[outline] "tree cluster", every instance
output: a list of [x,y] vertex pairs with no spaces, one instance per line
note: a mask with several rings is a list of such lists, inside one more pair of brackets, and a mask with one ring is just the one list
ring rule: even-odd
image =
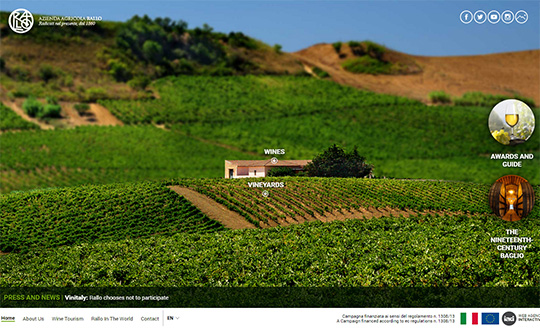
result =
[[361,178],[370,176],[372,173],[373,165],[365,163],[365,158],[359,154],[356,145],[351,152],[347,152],[342,148],[335,144],[314,158],[311,162],[306,165],[304,169],[308,176],[317,177],[352,177]]

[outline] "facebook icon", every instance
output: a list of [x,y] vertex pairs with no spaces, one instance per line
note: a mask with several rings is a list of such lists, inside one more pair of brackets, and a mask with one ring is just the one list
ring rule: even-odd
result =
[[460,21],[465,24],[468,24],[472,22],[473,18],[472,12],[469,11],[469,10],[465,10],[461,12],[460,17]]

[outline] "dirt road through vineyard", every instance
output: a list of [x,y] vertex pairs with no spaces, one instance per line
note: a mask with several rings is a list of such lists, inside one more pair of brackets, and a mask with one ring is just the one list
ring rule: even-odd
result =
[[177,186],[171,186],[170,189],[184,197],[209,217],[219,222],[229,229],[237,229],[256,228],[253,224],[249,222],[243,217],[236,213],[227,209],[226,207],[211,199],[188,188]]

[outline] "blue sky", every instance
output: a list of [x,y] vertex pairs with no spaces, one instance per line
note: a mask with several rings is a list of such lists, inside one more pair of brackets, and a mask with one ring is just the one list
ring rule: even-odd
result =
[[[469,55],[535,49],[540,48],[540,1],[534,1],[346,1],[144,1],[140,0],[120,1],[3,1],[0,10],[7,11],[23,7],[35,13],[62,15],[102,16],[104,20],[124,21],[136,14],[154,17],[169,17],[175,20],[181,19],[187,21],[190,27],[200,26],[206,22],[220,32],[240,31],[272,45],[277,43],[282,45],[285,51],[296,51],[320,42],[327,42],[369,39],[383,44],[391,48],[411,54],[440,56],[449,55]],[[514,22],[508,25],[501,22],[494,24],[487,22],[481,25],[473,23],[466,25],[460,22],[459,14],[466,9],[472,12],[497,10],[501,13],[505,10],[525,10],[530,15],[528,20],[523,26]]]

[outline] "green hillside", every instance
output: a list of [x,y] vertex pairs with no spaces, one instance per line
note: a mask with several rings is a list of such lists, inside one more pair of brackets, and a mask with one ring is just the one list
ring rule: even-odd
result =
[[[539,286],[540,280],[537,265],[540,261],[538,201],[528,217],[516,223],[508,223],[491,214],[470,214],[489,212],[485,202],[487,185],[421,181],[342,179],[298,179],[285,179],[287,187],[273,190],[268,198],[258,198],[259,189],[249,189],[239,180],[178,180],[159,183],[124,184],[43,190],[3,195],[0,200],[2,213],[0,222],[2,250],[23,252],[0,255],[0,286],[148,286],[165,287],[188,286],[367,286],[412,287]],[[181,197],[167,188],[171,183],[192,187],[226,205],[232,205],[251,216],[280,209],[305,213],[323,213],[370,206],[422,210],[451,210],[462,214],[371,218],[324,223],[317,221],[285,227],[228,231],[206,217]],[[534,238],[522,259],[501,259],[495,245],[489,241],[491,236],[505,236],[507,228],[520,229],[520,236]]]
[[[501,259],[495,245],[488,240],[491,235],[505,235],[506,223],[493,216],[424,216],[411,218],[384,218],[326,223],[319,222],[261,230],[226,231],[207,234],[179,234],[169,237],[157,236],[145,239],[131,239],[66,247],[49,250],[35,250],[26,254],[11,254],[0,257],[0,286],[137,286],[168,287],[187,286],[224,287],[233,286],[326,287],[330,286],[411,287],[467,287],[488,286],[507,287],[540,285],[540,274],[537,266],[540,262],[540,247],[537,238],[531,243],[524,259]],[[538,220],[512,224],[523,236],[538,237]]]
[[[104,22],[88,29],[34,29],[22,36],[11,32],[5,25],[8,13],[1,12],[0,100],[20,112],[26,98],[61,102],[64,123],[43,130],[0,103],[0,287],[138,286],[271,287],[536,287],[540,286],[540,133],[534,133],[527,143],[511,147],[498,144],[488,130],[488,117],[495,98],[473,93],[451,106],[429,106],[408,98],[363,91],[332,82],[320,71],[309,77],[297,57],[238,32],[217,32],[207,25],[191,28],[184,21],[136,16],[125,22]],[[271,147],[287,150],[279,159],[311,159],[335,143],[351,151],[353,145],[373,168],[374,179],[347,179],[298,177],[224,180],[224,160],[271,158],[262,151]],[[492,182],[507,174],[521,175],[533,185],[537,203],[527,218],[512,223],[501,220],[489,209],[488,194]],[[365,72],[366,59],[372,73],[413,73],[420,69],[391,52],[368,43],[357,44],[357,60],[347,67],[354,72]],[[235,211],[257,229],[228,230],[195,200],[168,189],[171,184],[190,188],[219,213]],[[534,238],[522,259],[503,259],[490,237],[506,236],[506,229],[520,229],[520,236]],[[491,153],[533,154],[534,160],[523,160],[522,168],[502,168],[502,160],[490,160]],[[283,181],[286,187],[270,189],[268,197],[263,197],[261,188],[248,188],[251,181]],[[81,103],[100,103],[85,105],[92,116],[74,110]],[[98,114],[120,119],[98,122]]]
[[169,124],[178,123],[207,122],[212,123],[253,119],[264,120],[285,117],[301,123],[306,117],[297,117],[317,113],[334,113],[375,106],[387,106],[420,105],[420,102],[401,97],[373,93],[359,90],[332,82],[306,77],[274,76],[212,77],[183,77],[168,77],[157,81],[152,85],[160,95],[159,99],[138,101],[104,100],[100,102],[125,123],[134,124],[148,123]]
[[85,185],[74,188],[52,189],[0,195],[0,252],[23,252],[32,249],[49,249],[64,245],[75,245],[94,242],[146,237],[153,235],[162,235],[169,236],[179,232],[200,233],[224,230],[222,225],[207,217],[185,199],[162,185],[154,183],[139,183],[135,184],[119,184],[100,186]]
[[[289,218],[297,220],[316,215],[324,217],[331,213],[364,209],[371,207],[421,211],[430,210],[440,210],[467,213],[491,213],[487,202],[488,185],[466,183],[377,179],[305,178],[279,178],[286,185],[282,188],[270,189],[269,197],[263,197],[261,193],[266,188],[249,188],[244,180],[209,179],[181,180],[173,183],[189,187],[218,201],[232,210],[241,214],[255,224]],[[275,181],[275,178],[251,179],[250,182],[261,182]]]
[[[285,187],[271,189],[268,198],[261,195],[263,188],[249,188],[245,180],[207,179],[182,179],[151,183],[114,184],[101,186],[85,185],[79,187],[38,190],[0,195],[1,216],[0,229],[0,252],[25,251],[36,248],[54,248],[58,246],[126,238],[138,238],[156,234],[169,235],[179,232],[194,232],[198,233],[223,229],[221,225],[205,216],[182,197],[169,189],[170,184],[188,187],[213,199],[257,225],[288,218],[305,221],[315,220],[314,216],[325,216],[369,208],[413,211],[417,213],[425,211],[439,211],[471,216],[491,213],[487,200],[490,185],[467,183],[378,179],[302,178],[282,178]],[[540,221],[540,200],[527,218],[527,222]],[[268,178],[256,180],[260,182],[272,181]],[[535,193],[540,194],[539,187],[535,185]]]
[[[509,148],[498,143],[491,136],[486,124],[491,107],[429,106],[419,104],[355,106],[347,109],[335,110],[341,103],[338,97],[332,102],[335,108],[329,107],[327,111],[303,116],[271,118],[263,120],[249,119],[211,123],[203,123],[172,126],[176,129],[191,135],[227,144],[248,152],[257,152],[272,146],[286,149],[286,159],[310,159],[333,143],[350,148],[356,145],[360,153],[371,163],[375,165],[374,174],[382,177],[439,179],[489,183],[509,173],[520,175],[535,184],[540,183],[540,173],[537,169],[540,165],[540,134],[534,133],[527,143]],[[510,153],[534,153],[534,160],[524,161],[522,168],[502,168],[502,161],[490,160],[491,153]],[[534,111],[536,117],[540,116],[540,112],[537,107]]]
[[8,107],[1,103],[0,104],[0,132],[12,130],[20,130],[39,129],[38,125],[27,121],[22,118],[14,112]]
[[75,185],[120,182],[181,177],[217,177],[223,174],[223,160],[228,158],[243,159],[252,159],[251,155],[206,143],[182,134],[149,126],[104,127],[87,126],[72,129],[9,133],[2,134],[0,141],[2,156],[0,163],[0,191],[4,193],[16,190],[24,190],[37,188],[71,186]]
[[[16,34],[8,28],[8,12],[0,12],[2,52],[0,56],[0,82],[7,96],[14,98],[32,95],[41,98],[54,95],[60,101],[86,102],[95,101],[102,98],[119,99],[145,99],[153,97],[152,91],[146,88],[153,79],[173,75],[200,75],[223,76],[254,74],[290,75],[305,74],[302,65],[292,55],[280,52],[271,46],[238,32],[218,32],[206,24],[200,27],[188,27],[187,22],[181,20],[175,21],[168,18],[151,19],[147,16],[135,16],[125,22],[101,21],[93,26],[79,26],[66,28],[55,26],[32,30],[24,34]],[[41,15],[34,13],[37,21]]]
[[[534,184],[540,183],[540,150],[540,135],[534,134],[527,143],[509,148],[498,143],[490,135],[486,121],[490,110],[486,107],[429,106],[404,98],[367,92],[312,78],[260,76],[240,77],[186,77],[166,78],[155,82],[162,98],[148,101],[101,101],[118,117],[128,123],[165,123],[170,131],[149,126],[87,127],[65,130],[5,133],[0,141],[3,154],[0,170],[1,192],[47,187],[69,186],[87,183],[107,183],[178,177],[222,177],[224,159],[261,159],[263,148],[286,148],[284,159],[310,159],[333,143],[349,148],[356,145],[360,153],[375,166],[374,173],[380,177],[410,178],[463,181],[490,184],[500,177],[509,173],[498,161],[490,160],[491,153],[533,153],[535,159],[523,161],[523,168],[513,168],[510,173],[522,176]],[[540,111],[535,108],[535,114],[540,117]]]

